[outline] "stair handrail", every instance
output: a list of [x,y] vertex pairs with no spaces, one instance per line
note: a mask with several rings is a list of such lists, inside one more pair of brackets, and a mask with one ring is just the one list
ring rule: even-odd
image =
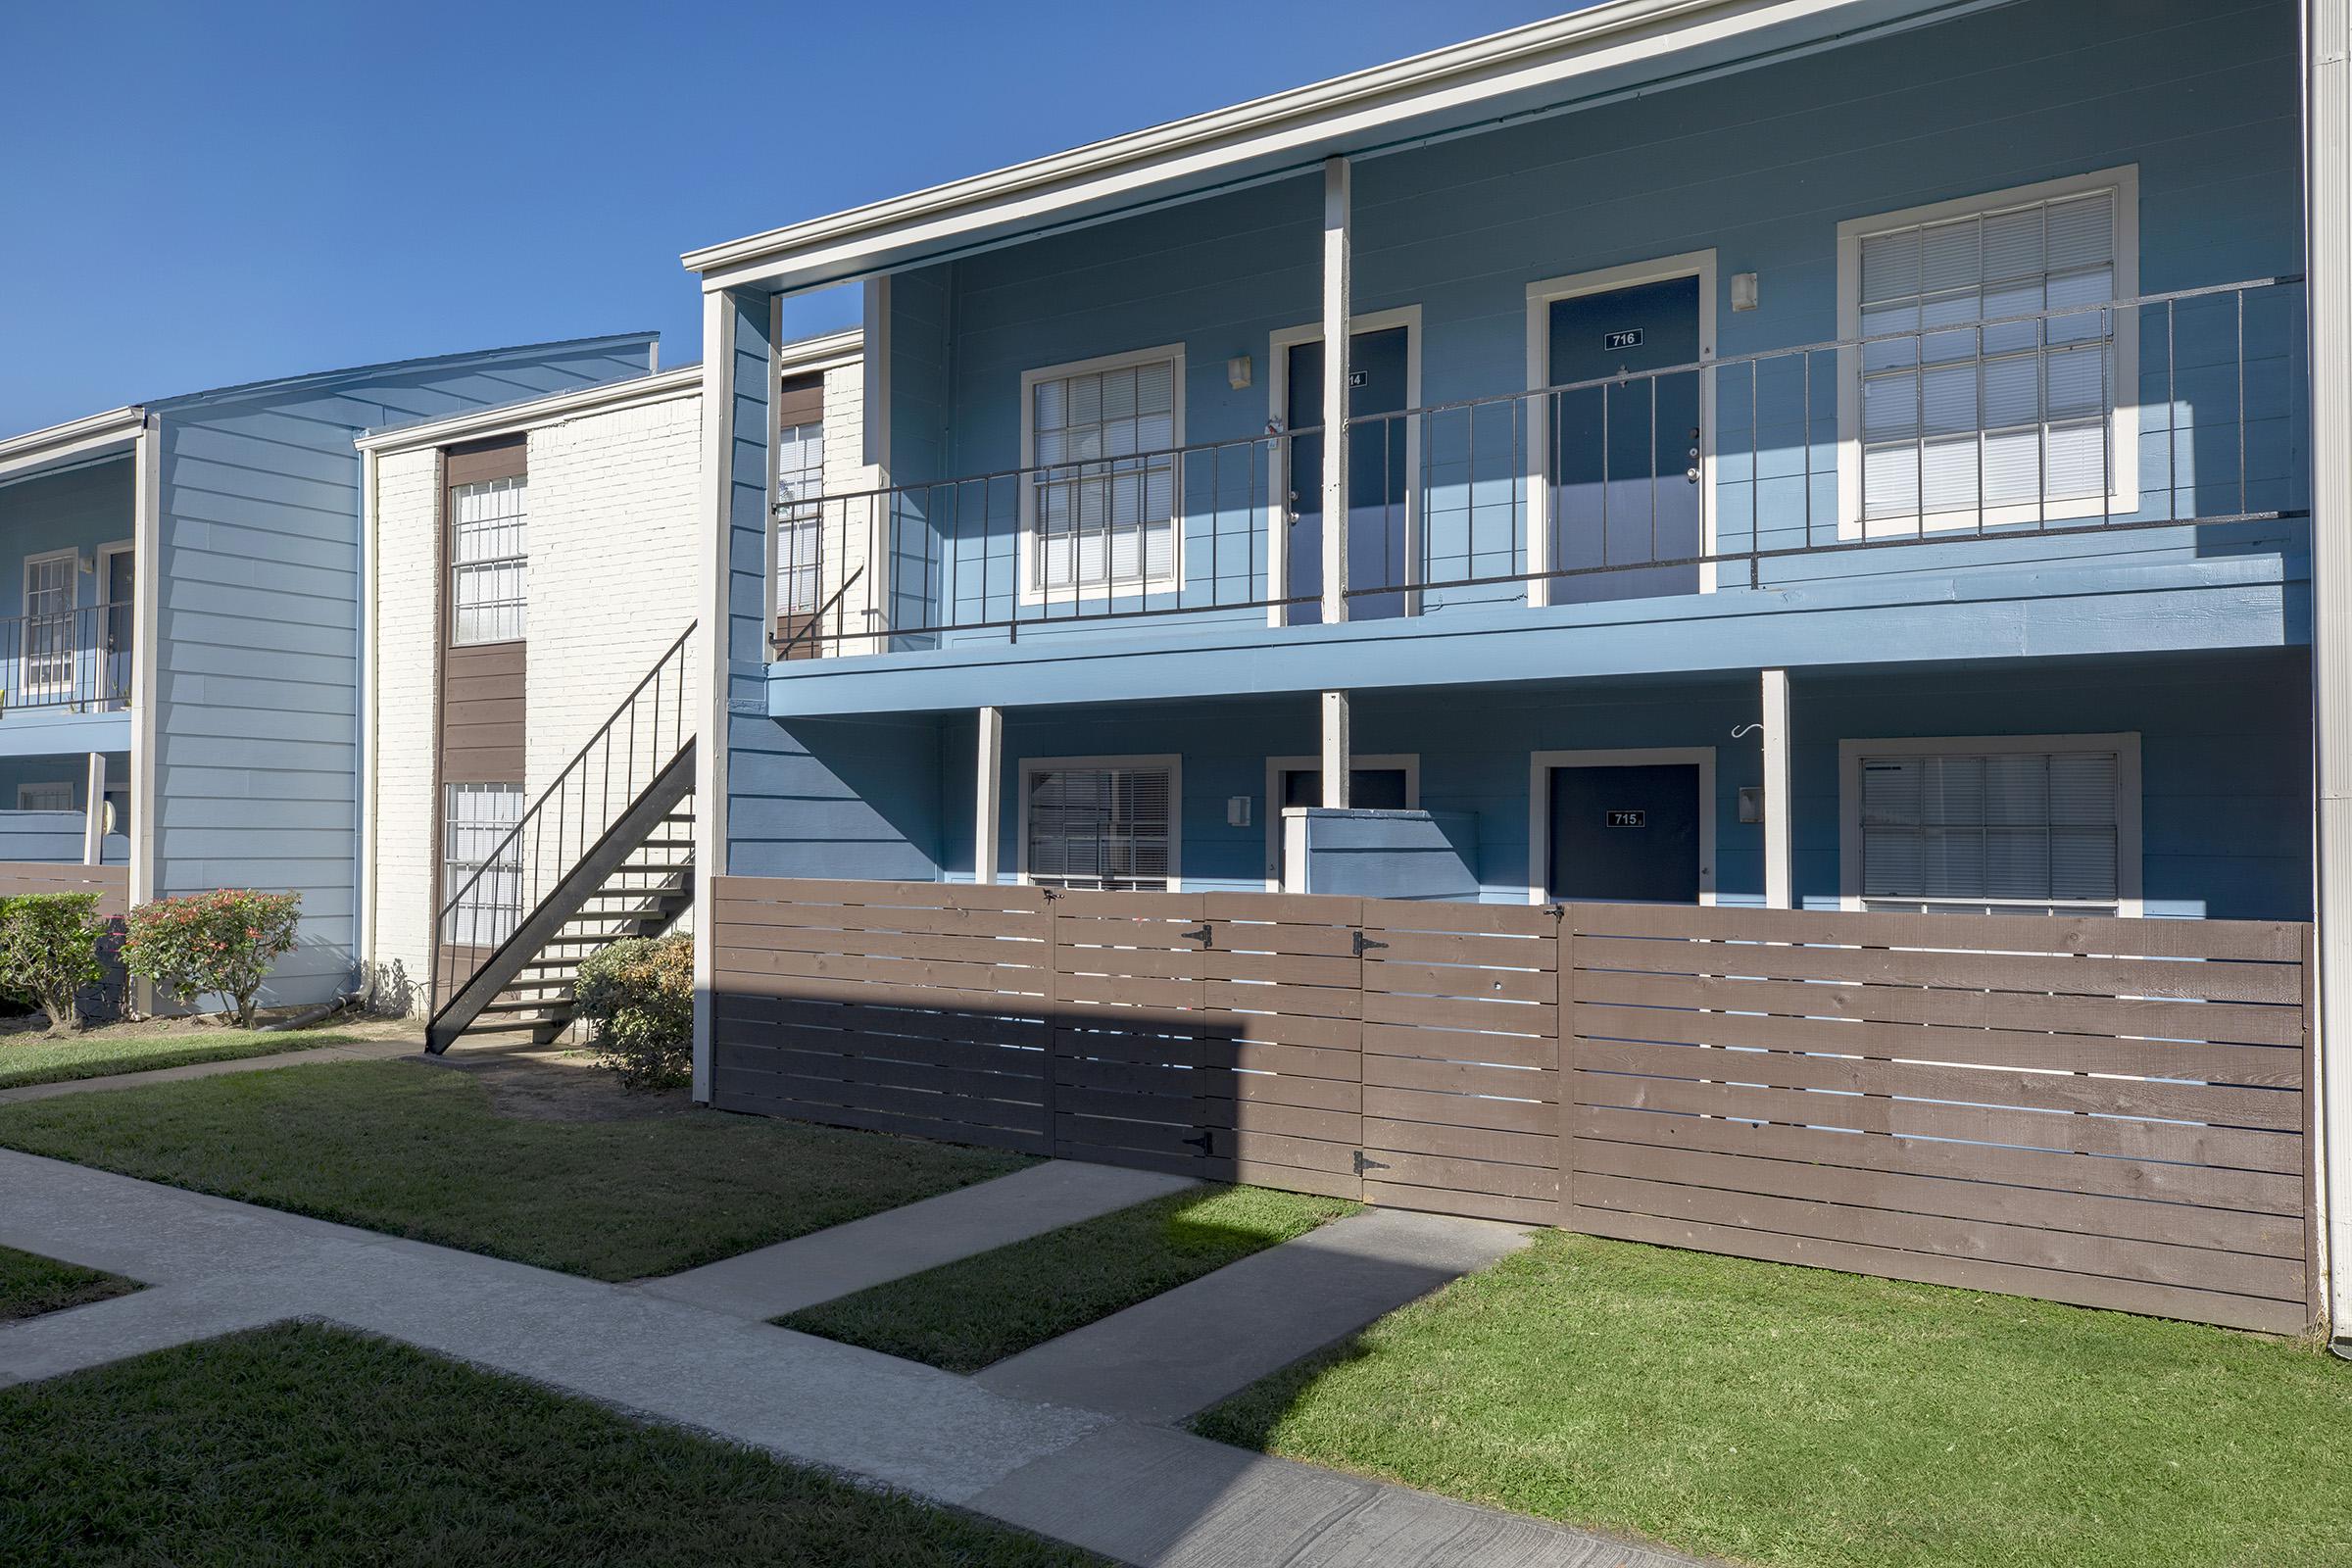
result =
[[[466,882],[444,901],[435,918],[427,1017],[439,1018],[444,996],[453,996],[502,953],[528,918],[562,883],[565,874],[696,738],[687,697],[690,662],[684,655],[700,621],[690,622],[611,714],[488,853]],[[534,850],[528,864],[533,877],[532,896],[518,890],[511,930],[494,942],[480,945],[471,961],[444,987],[442,971],[459,967],[452,932],[455,917],[491,874],[523,876],[526,863],[519,855],[507,858],[527,840]],[[552,807],[556,814],[556,850],[561,864],[542,887],[536,875]],[[642,779],[636,777],[639,707],[650,692],[653,702],[647,736],[651,763]],[[617,813],[614,809],[612,741],[626,718],[628,729]],[[604,769],[598,793],[602,820],[591,826],[587,817],[589,763],[601,754]],[[582,802],[576,849],[567,858],[563,849],[570,822],[564,806],[576,781]],[[662,701],[665,684],[674,679],[675,693],[665,716]],[[666,749],[661,743],[665,717],[670,740]]]

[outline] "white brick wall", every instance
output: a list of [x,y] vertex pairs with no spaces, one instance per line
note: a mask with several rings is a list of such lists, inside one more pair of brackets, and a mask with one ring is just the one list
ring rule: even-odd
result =
[[422,1009],[429,973],[432,882],[437,817],[432,799],[435,726],[435,529],[437,525],[438,453],[429,451],[385,456],[377,465],[375,571],[377,598],[374,759],[377,778],[371,822],[374,898],[368,918],[376,1006],[393,1011]]
[[[528,434],[528,629],[526,666],[526,797],[536,799],[702,609],[704,568],[697,523],[701,450],[701,397],[691,389],[655,404],[586,415]],[[438,808],[432,795],[437,719],[434,663],[438,460],[429,452],[388,455],[377,464],[376,791],[371,833],[375,890],[369,929],[380,1005],[423,1007],[430,961]],[[825,489],[835,496],[873,488],[879,473],[863,463],[862,367],[854,363],[825,376]],[[862,536],[841,537],[837,523],[826,542],[825,593],[864,559]],[[700,717],[700,697],[690,688],[688,712]],[[852,597],[868,602],[863,579]]]
[[700,396],[691,392],[660,403],[585,416],[532,432],[529,438],[529,596],[526,681],[526,795],[535,798],[564,768],[701,610],[701,565],[696,514],[701,452]]

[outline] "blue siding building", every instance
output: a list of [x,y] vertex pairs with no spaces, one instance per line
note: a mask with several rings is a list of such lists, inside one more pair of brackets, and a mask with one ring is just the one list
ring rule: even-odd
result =
[[[1641,5],[1616,5],[909,198],[690,254],[711,300],[710,362],[733,367],[723,536],[725,868],[740,874],[1011,879],[1227,891],[1307,885],[1283,849],[1282,812],[1305,806],[1408,808],[1445,818],[1482,900],[1635,897],[1827,907],[2040,909],[2302,919],[2311,913],[2309,440],[2296,6],[2272,0],[2023,3],[1705,9],[1661,40]],[[789,658],[777,658],[767,453],[774,297],[857,275],[866,279],[870,451],[887,487],[823,503],[848,586]],[[1347,387],[1346,452],[1326,465],[1324,388]],[[1413,896],[1430,857],[1398,854],[1391,891]],[[1345,585],[1321,517],[1346,506]],[[1347,319],[1349,354],[1327,364],[1323,322]]]
[[[132,902],[227,886],[298,891],[303,897],[302,944],[279,967],[267,1001],[288,1004],[326,1001],[351,989],[357,974],[364,674],[359,432],[643,374],[652,364],[653,334],[634,333],[340,369],[162,399],[0,442],[0,540],[23,564],[0,578],[0,860],[121,863]],[[107,808],[91,820],[93,790]]]

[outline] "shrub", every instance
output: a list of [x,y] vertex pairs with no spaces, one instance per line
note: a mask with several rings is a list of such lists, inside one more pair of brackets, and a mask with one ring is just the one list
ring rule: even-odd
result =
[[77,994],[84,987],[104,978],[98,948],[106,927],[93,916],[98,895],[85,893],[29,894],[0,903],[0,988],[31,998],[47,1015],[52,1029],[79,1029]]
[[223,889],[208,893],[154,901],[131,910],[121,955],[126,970],[169,993],[192,1011],[207,995],[223,997],[237,1025],[252,1028],[260,992],[278,958],[294,948],[299,918],[299,895]]
[[575,989],[575,1015],[589,1027],[600,1064],[613,1070],[630,1089],[670,1088],[690,1081],[693,1015],[693,962],[691,938],[681,934],[655,939],[625,938],[588,956],[580,964]]

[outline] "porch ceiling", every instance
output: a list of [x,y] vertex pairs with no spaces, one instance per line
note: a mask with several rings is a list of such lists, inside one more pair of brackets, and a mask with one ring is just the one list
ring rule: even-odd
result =
[[710,290],[755,285],[793,292],[943,260],[1298,172],[1333,155],[1372,156],[1511,121],[1567,111],[1762,65],[1876,34],[1920,25],[2015,0],[1614,0],[1571,14],[855,209],[685,253],[681,262]]

